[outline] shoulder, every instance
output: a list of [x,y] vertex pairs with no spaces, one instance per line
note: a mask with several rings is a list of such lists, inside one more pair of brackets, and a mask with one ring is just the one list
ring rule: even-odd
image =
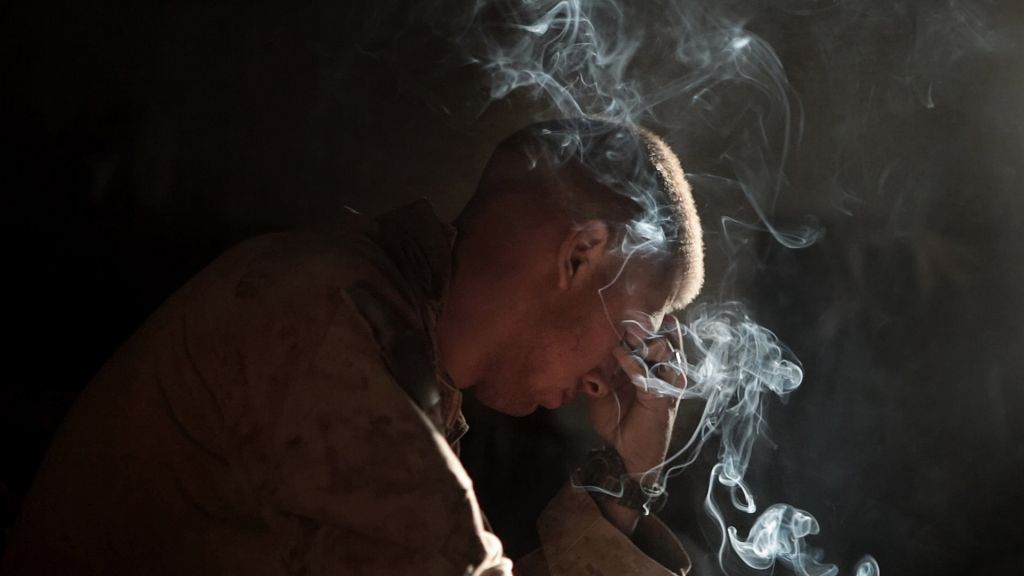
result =
[[264,423],[269,433],[262,436],[268,464],[261,469],[268,475],[259,480],[279,506],[289,512],[418,549],[438,548],[455,527],[478,514],[468,474],[435,427],[395,381],[356,307],[346,298],[338,309],[321,342],[296,379],[285,390],[271,389],[267,393],[277,394],[273,420]]

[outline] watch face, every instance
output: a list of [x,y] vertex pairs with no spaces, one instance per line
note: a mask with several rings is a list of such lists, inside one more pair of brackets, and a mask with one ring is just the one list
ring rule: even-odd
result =
[[611,463],[606,456],[602,455],[594,458],[592,471],[596,474],[604,475],[608,475],[612,472],[611,467],[612,469]]
[[650,514],[654,510],[659,509],[664,501],[664,495],[658,491],[652,492],[644,489],[640,484],[627,474],[618,454],[609,448],[604,450],[596,450],[588,454],[581,466],[574,471],[571,477],[572,484],[576,487],[586,489],[595,499],[614,502],[622,506],[634,509],[644,515]]
[[574,485],[588,490],[597,497],[605,499],[618,501],[625,493],[627,480],[623,474],[623,467],[617,454],[605,450],[591,452],[585,460],[582,466],[573,473],[572,480]]

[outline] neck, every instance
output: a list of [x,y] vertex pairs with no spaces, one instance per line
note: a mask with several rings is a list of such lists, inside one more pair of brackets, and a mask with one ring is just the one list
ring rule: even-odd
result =
[[474,365],[476,353],[472,336],[474,323],[466,318],[472,315],[466,313],[466,301],[471,295],[465,286],[465,267],[460,265],[464,249],[460,240],[453,251],[453,264],[452,275],[442,300],[441,309],[437,324],[437,336],[441,367],[448,374],[456,388],[465,389],[474,385],[476,381]]

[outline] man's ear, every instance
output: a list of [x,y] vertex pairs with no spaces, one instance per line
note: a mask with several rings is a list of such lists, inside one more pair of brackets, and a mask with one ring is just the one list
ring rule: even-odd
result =
[[566,290],[591,278],[599,268],[607,252],[609,241],[609,226],[601,220],[591,220],[573,228],[560,247],[558,262],[559,266],[559,289]]

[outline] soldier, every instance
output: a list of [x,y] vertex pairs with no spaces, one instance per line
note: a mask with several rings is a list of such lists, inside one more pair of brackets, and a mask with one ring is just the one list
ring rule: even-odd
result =
[[[460,410],[461,390],[472,389],[482,403],[507,414],[525,415],[539,406],[555,409],[579,393],[587,394],[592,423],[609,447],[589,459],[550,503],[537,523],[542,547],[516,563],[515,574],[677,574],[690,568],[685,552],[649,511],[675,418],[678,397],[657,392],[685,387],[685,377],[672,366],[674,344],[657,332],[667,314],[691,302],[703,282],[702,237],[692,197],[676,157],[662,140],[644,130],[597,119],[533,124],[500,144],[454,228],[439,222],[424,200],[372,220],[355,215],[334,230],[270,235],[247,241],[217,259],[171,297],[107,363],[82,395],[58,433],[30,492],[0,571],[5,575],[38,574],[382,574],[510,574],[513,566],[483,520],[469,479],[457,456],[457,441],[467,428]],[[590,493],[579,486],[619,488]]]

